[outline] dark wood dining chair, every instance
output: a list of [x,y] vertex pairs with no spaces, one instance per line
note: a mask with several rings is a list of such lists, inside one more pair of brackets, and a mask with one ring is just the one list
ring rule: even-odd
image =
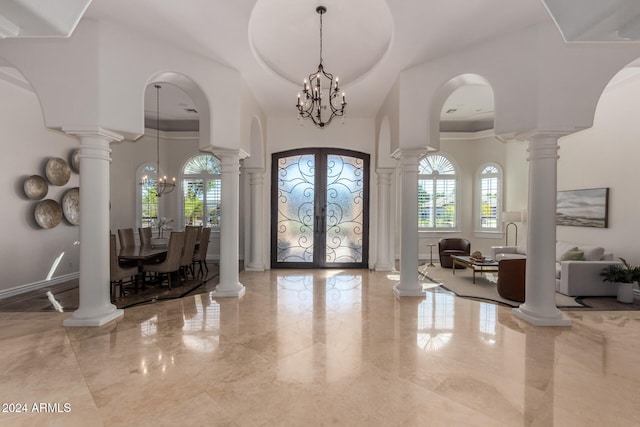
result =
[[120,291],[119,294],[120,297],[124,296],[124,292],[123,287],[125,283],[131,283],[135,282],[135,277],[138,273],[138,269],[137,266],[129,267],[124,267],[120,265],[117,252],[116,243],[116,238],[114,234],[110,234],[110,274],[111,296],[112,301],[116,296],[116,290],[119,286]]
[[171,232],[167,249],[166,259],[160,263],[143,264],[142,272],[153,272],[158,273],[161,282],[163,276],[167,276],[168,286],[170,290],[172,287],[172,274],[180,271],[180,262],[182,257],[182,253],[185,241],[185,232]]
[[195,253],[193,258],[192,271],[195,272],[195,263],[199,264],[198,276],[203,276],[206,269],[207,275],[209,271],[206,262],[207,253],[209,244],[211,229],[210,227],[204,227],[200,235],[200,241],[199,246]]

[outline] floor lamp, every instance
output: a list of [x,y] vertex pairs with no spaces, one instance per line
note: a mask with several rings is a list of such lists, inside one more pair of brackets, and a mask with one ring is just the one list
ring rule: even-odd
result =
[[508,211],[503,213],[503,218],[504,222],[507,222],[505,229],[505,245],[508,246],[509,244],[509,226],[513,226],[515,230],[515,246],[517,246],[517,227],[516,222],[522,222],[522,215],[521,211]]

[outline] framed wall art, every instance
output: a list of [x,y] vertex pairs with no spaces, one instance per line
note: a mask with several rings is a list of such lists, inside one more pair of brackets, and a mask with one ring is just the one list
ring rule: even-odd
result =
[[604,228],[608,228],[608,210],[609,188],[597,188],[593,189],[586,189],[562,191],[557,191],[556,225]]

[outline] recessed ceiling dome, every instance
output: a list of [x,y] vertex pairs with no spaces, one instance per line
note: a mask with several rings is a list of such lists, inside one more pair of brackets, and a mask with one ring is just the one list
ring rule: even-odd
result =
[[[317,3],[297,0],[258,0],[252,12],[249,27],[249,39],[254,53],[260,62],[273,72],[296,85],[302,85],[302,80],[318,68],[320,57],[320,16],[316,11]],[[323,63],[325,70],[340,78],[341,85],[347,85],[361,77],[374,67],[384,56],[390,45],[393,29],[393,20],[385,0],[328,0],[320,3],[328,9],[323,16]]]

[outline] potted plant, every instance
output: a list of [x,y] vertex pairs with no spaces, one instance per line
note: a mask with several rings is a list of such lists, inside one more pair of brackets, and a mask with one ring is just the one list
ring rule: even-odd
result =
[[617,293],[617,301],[625,303],[633,303],[634,299],[633,291],[634,285],[640,278],[640,267],[631,266],[624,258],[619,258],[622,262],[622,264],[611,264],[604,268],[600,274],[605,282],[609,282],[617,284],[618,288]]

